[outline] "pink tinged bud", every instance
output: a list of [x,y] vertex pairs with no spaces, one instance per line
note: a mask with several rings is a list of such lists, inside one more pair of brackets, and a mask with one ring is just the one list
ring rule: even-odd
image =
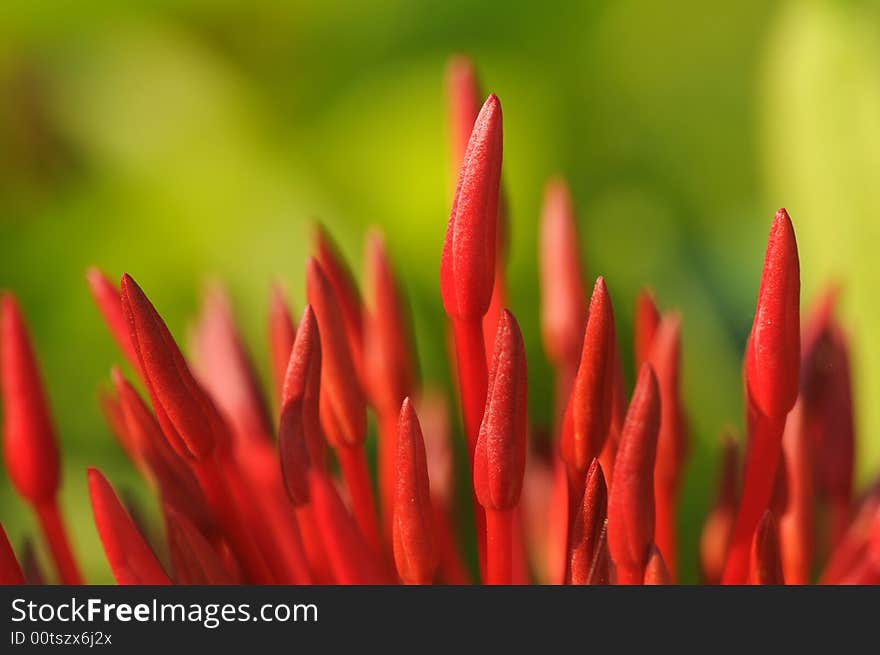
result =
[[138,366],[138,357],[131,341],[128,324],[123,311],[119,290],[98,268],[92,267],[87,270],[86,277],[92,295],[111,333],[119,348],[128,360],[136,367]]
[[750,566],[750,583],[754,585],[780,585],[785,584],[783,576],[779,540],[776,522],[771,512],[767,511],[759,523],[752,542]]
[[580,362],[569,402],[570,428],[563,431],[562,455],[571,469],[584,473],[593,459],[601,453],[612,420],[615,366],[615,349],[612,304],[603,278],[599,277],[596,281],[590,303],[589,314],[584,334]]
[[286,372],[296,334],[296,328],[291,318],[291,313],[282,289],[275,284],[270,292],[268,327],[268,337],[272,375],[278,397],[281,396]]
[[192,341],[196,374],[200,383],[209,394],[228,421],[239,444],[246,444],[255,440],[264,443],[270,441],[273,430],[255,369],[235,324],[229,299],[224,289],[218,285],[208,289],[204,297],[201,315],[194,328]]
[[545,351],[556,366],[574,366],[580,353],[587,312],[573,205],[569,189],[564,180],[556,179],[549,181],[545,190],[540,230],[541,324]]
[[645,569],[644,580],[644,585],[666,585],[671,584],[671,579],[662,555],[660,551],[656,545],[652,545],[650,551]]
[[452,319],[475,320],[481,319],[488,309],[493,291],[495,270],[496,233],[498,221],[498,205],[502,155],[502,114],[499,99],[493,94],[488,97],[476,119],[463,161],[445,238],[441,262],[441,292],[445,311]]
[[0,585],[21,585],[25,584],[25,578],[2,524],[0,524]]
[[648,360],[653,343],[654,337],[660,322],[660,315],[652,295],[647,289],[641,289],[636,297],[635,315],[634,338],[635,361],[636,367],[640,368],[642,363]]
[[570,529],[571,538],[569,548],[570,583],[577,585],[589,584],[591,579],[596,577],[595,570],[600,558],[600,543],[607,516],[607,488],[603,471],[597,459],[593,459],[587,474],[582,504],[574,516]]
[[376,232],[368,236],[366,263],[366,286],[372,298],[372,309],[365,315],[364,330],[364,382],[372,403],[381,412],[397,414],[402,400],[412,393],[414,378],[411,343],[405,306],[390,266],[382,237]]
[[235,580],[227,570],[220,555],[189,519],[173,507],[166,505],[164,509],[167,540],[176,584],[191,585],[235,585]]
[[765,416],[781,418],[785,416],[794,404],[798,393],[800,358],[800,322],[799,317],[800,281],[797,245],[791,220],[784,209],[780,209],[773,220],[765,258],[754,321],[747,348],[745,365],[748,391],[753,403]]
[[36,359],[22,314],[12,293],[4,293],[0,299],[0,377],[3,405],[3,449],[7,470],[18,493],[32,504],[46,503],[54,499],[59,485],[59,457],[55,432]]
[[320,418],[327,438],[334,447],[362,445],[366,435],[366,409],[365,400],[358,380],[345,330],[339,319],[341,312],[337,296],[322,267],[313,257],[307,262],[307,296],[316,316],[321,342]]
[[350,269],[342,257],[339,250],[323,227],[317,225],[315,237],[315,256],[332,289],[340,311],[337,318],[341,316],[345,334],[349,345],[354,366],[360,372],[363,365],[363,308],[354,278]]
[[114,576],[118,584],[129,585],[167,585],[171,582],[161,565],[105,478],[97,469],[88,468],[88,482],[95,523],[109,563]]
[[608,513],[608,541],[611,557],[617,568],[619,582],[626,584],[641,584],[650,548],[654,540],[655,509],[654,504],[654,471],[656,448],[660,422],[660,401],[658,384],[653,370],[649,364],[642,365],[623,427],[615,463],[614,480],[610,491]]
[[506,310],[502,313],[496,336],[495,350],[489,377],[487,401],[476,447],[474,461],[474,489],[479,502],[485,509],[500,510],[513,509],[519,502],[525,467],[527,420],[527,370],[524,347],[519,327],[512,314]]
[[[315,315],[310,305],[306,305],[298,332],[289,356],[282,393],[282,403],[280,429],[281,440],[284,441],[288,417],[295,417],[302,425],[292,428],[302,432],[311,465],[323,467],[325,460],[325,443],[320,424],[320,390],[322,365],[321,342]],[[288,405],[295,405],[295,409],[288,409]],[[291,436],[298,437],[294,431]]]
[[224,441],[228,435],[217,410],[196,381],[166,326],[137,283],[127,274],[122,277],[121,290],[124,310],[129,324],[132,341],[139,357],[140,367],[161,427],[173,448],[183,457],[202,459],[208,456],[218,441]]
[[438,560],[433,523],[433,514],[424,442],[419,422],[408,397],[403,402],[400,413],[398,429],[396,468],[397,474],[393,510],[393,551],[398,573],[406,584],[431,584],[437,568]]
[[473,63],[469,58],[460,55],[451,58],[448,63],[446,73],[446,88],[447,92],[452,168],[453,175],[457,177],[463,161],[474,123],[480,110],[481,98],[478,81]]

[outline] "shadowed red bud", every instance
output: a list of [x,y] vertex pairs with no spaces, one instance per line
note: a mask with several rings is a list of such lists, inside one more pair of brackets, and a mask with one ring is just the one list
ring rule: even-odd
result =
[[780,585],[784,583],[777,526],[772,513],[767,511],[759,523],[753,539],[751,551],[750,582],[755,585]]
[[660,322],[660,315],[651,292],[645,288],[638,292],[636,300],[634,330],[634,354],[636,367],[640,368],[642,363],[648,360],[652,348],[654,337]]
[[292,410],[288,409],[287,404],[298,403],[297,413],[301,422],[300,427],[311,463],[323,468],[325,459],[325,442],[321,430],[319,409],[322,359],[321,350],[321,342],[315,315],[309,304],[304,310],[299,329],[289,356],[282,393],[282,404],[280,430],[281,441],[285,440],[286,417]]
[[791,220],[783,208],[776,213],[770,232],[753,325],[746,351],[746,375],[749,394],[757,409],[769,417],[784,417],[794,404],[798,393],[800,357],[800,323],[799,319],[800,281],[797,245]]
[[650,551],[645,569],[644,580],[644,585],[666,585],[671,584],[671,579],[662,555],[660,551],[656,545],[652,545]]
[[302,397],[286,401],[282,411],[279,438],[279,454],[283,476],[288,494],[295,507],[308,503],[308,482],[306,474],[311,464],[303,427]]
[[614,369],[613,309],[603,277],[599,277],[596,281],[590,303],[589,314],[584,334],[580,362],[569,402],[570,428],[563,431],[562,454],[568,465],[576,471],[585,472],[594,457],[598,457],[607,437],[613,409]]
[[493,93],[486,100],[475,122],[463,161],[445,238],[441,262],[441,292],[445,311],[451,318],[467,320],[481,319],[489,307],[494,284],[496,237],[502,153],[502,121],[501,104]]
[[97,469],[88,468],[88,482],[95,523],[109,563],[117,583],[125,585],[166,585],[172,583],[151,549],[120,502],[109,483]]
[[617,568],[619,582],[623,584],[640,584],[643,580],[643,573],[654,537],[655,510],[654,501],[654,470],[657,441],[660,423],[660,401],[658,384],[654,372],[649,364],[642,365],[623,427],[615,462],[614,479],[610,492],[608,506],[608,541],[611,557]]
[[598,460],[594,458],[587,473],[583,501],[570,526],[571,535],[569,549],[570,583],[577,585],[589,584],[599,555],[599,541],[604,528],[607,515],[607,488],[603,472]]
[[326,555],[338,584],[380,584],[387,583],[387,578],[379,565],[372,557],[371,550],[354,519],[349,513],[330,479],[323,471],[313,468],[308,470],[309,492],[316,521],[322,537]]
[[451,160],[453,180],[457,177],[463,161],[474,123],[479,112],[481,100],[479,85],[473,63],[469,58],[459,55],[451,58],[448,63],[446,73],[446,81],[451,151]]
[[270,440],[272,432],[271,422],[255,370],[234,321],[230,301],[224,289],[219,286],[212,286],[205,292],[201,315],[194,328],[192,343],[193,347],[195,371],[199,381],[228,420],[239,444],[246,444],[255,440],[266,443]]
[[53,499],[57,491],[59,482],[59,458],[55,433],[35,356],[20,309],[13,295],[5,292],[0,299],[0,377],[3,405],[3,447],[6,466],[12,481],[19,494],[33,504],[45,503]]
[[496,336],[495,347],[489,378],[486,407],[480,429],[474,457],[474,487],[477,499],[484,508],[498,510],[513,509],[518,503],[524,475],[526,448],[527,410],[527,370],[524,347],[519,327],[512,314],[506,310],[501,315]]
[[552,362],[557,366],[574,366],[581,348],[587,312],[573,205],[568,187],[563,179],[553,179],[546,185],[541,220],[539,249],[541,281],[541,323],[544,348]]
[[419,422],[408,397],[403,402],[400,412],[398,430],[396,468],[397,473],[393,514],[393,551],[398,573],[406,584],[430,584],[436,571],[438,560],[433,525],[433,514],[424,442]]
[[339,250],[325,229],[319,225],[315,232],[315,248],[314,255],[333,290],[340,312],[337,317],[341,316],[345,334],[349,345],[354,366],[359,372],[362,367],[363,311],[361,300],[355,281],[350,269],[342,257]]
[[139,453],[126,424],[126,420],[120,402],[109,390],[99,389],[98,394],[98,403],[105,421],[129,459],[138,466],[142,464]]
[[809,584],[812,573],[814,518],[814,470],[813,453],[806,428],[802,401],[799,400],[787,418],[783,441],[783,456],[778,471],[784,471],[787,485],[787,501],[784,511],[779,514],[779,537],[784,578],[788,584]]
[[125,356],[135,367],[139,366],[137,354],[133,346],[129,332],[129,327],[123,311],[119,290],[98,268],[92,267],[87,270],[86,277],[91,293],[104,320],[119,348]]
[[716,584],[720,582],[736,513],[738,492],[738,448],[737,441],[731,433],[725,431],[722,436],[721,457],[718,491],[714,507],[710,510],[703,527],[699,545],[701,574],[704,582],[708,584]]
[[184,515],[167,504],[164,508],[165,521],[169,552],[174,573],[175,584],[194,585],[232,585],[236,582],[226,569],[220,556],[210,543]]
[[382,237],[376,232],[368,236],[366,260],[366,287],[372,299],[372,309],[365,315],[364,330],[364,381],[373,405],[381,412],[392,412],[396,415],[403,399],[412,393],[414,380],[411,344],[405,307],[387,257]]
[[340,306],[333,288],[318,260],[311,257],[307,263],[307,296],[315,314],[320,333],[321,349],[320,415],[325,434],[334,447],[358,445],[362,443],[366,435],[365,399],[357,378],[350,349],[340,317]]
[[132,341],[139,358],[141,373],[148,389],[161,427],[173,448],[182,456],[191,456],[201,460],[209,454],[218,440],[227,436],[218,412],[196,381],[165,324],[136,282],[127,274],[122,277],[121,290],[123,306],[129,325]]
[[282,393],[285,376],[296,333],[296,328],[291,318],[291,313],[283,291],[279,285],[273,285],[270,294],[268,324],[268,337],[272,374],[279,399]]
[[0,585],[21,585],[25,584],[25,578],[2,524],[0,524]]

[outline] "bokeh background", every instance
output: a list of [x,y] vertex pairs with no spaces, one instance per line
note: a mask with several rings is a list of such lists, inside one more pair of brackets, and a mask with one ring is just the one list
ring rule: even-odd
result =
[[[880,53],[878,2],[743,0],[718,9],[711,3],[622,0],[566,3],[369,2],[193,1],[48,3],[6,0],[0,13],[0,287],[15,290],[27,314],[42,361],[64,451],[63,505],[90,581],[111,580],[92,524],[83,469],[98,464],[118,487],[152,507],[101,419],[94,397],[119,357],[85,288],[83,270],[96,263],[115,277],[127,270],[145,287],[177,336],[184,336],[205,280],[218,277],[228,283],[242,327],[263,374],[267,373],[264,318],[270,281],[285,280],[297,311],[302,308],[304,264],[312,221],[324,221],[355,268],[360,269],[363,235],[371,225],[383,229],[414,311],[422,373],[428,379],[449,386],[437,268],[451,194],[443,77],[446,58],[460,51],[474,58],[485,88],[499,94],[505,111],[505,180],[513,222],[509,270],[512,307],[528,342],[531,419],[550,421],[553,387],[539,336],[536,237],[542,188],[549,175],[563,173],[573,186],[588,277],[607,276],[624,345],[629,343],[634,292],[648,282],[664,307],[684,312],[684,387],[694,440],[681,507],[682,571],[685,581],[696,580],[696,539],[715,486],[717,435],[724,424],[742,425],[740,357],[751,322],[767,231],[777,206],[789,208],[800,243],[805,304],[832,278],[843,283],[842,312],[853,339],[858,405],[858,480],[861,485],[877,471],[880,379],[880,305],[876,303],[880,151]],[[23,505],[0,474],[0,517],[17,544],[35,529]]]

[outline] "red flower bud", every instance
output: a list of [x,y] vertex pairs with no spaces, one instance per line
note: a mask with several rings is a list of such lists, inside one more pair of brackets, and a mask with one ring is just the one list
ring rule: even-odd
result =
[[268,336],[272,374],[279,399],[282,393],[285,376],[296,333],[296,328],[291,318],[290,310],[281,288],[274,284],[270,293],[268,327]]
[[174,573],[175,584],[194,585],[235,585],[235,580],[226,569],[220,556],[192,522],[172,506],[166,505],[164,509],[166,531],[170,556]]
[[460,55],[451,58],[447,65],[446,80],[451,151],[451,160],[453,181],[457,178],[464,158],[474,123],[480,109],[481,99],[479,85],[473,63],[469,58]]
[[581,505],[574,517],[570,529],[569,559],[570,575],[570,583],[577,585],[589,584],[590,580],[596,577],[595,570],[599,557],[599,545],[607,516],[607,488],[603,472],[598,460],[594,458],[587,473],[586,484]]
[[128,325],[123,310],[119,290],[98,268],[92,267],[87,270],[86,277],[92,295],[113,337],[123,354],[135,367],[139,366],[137,354],[132,344]]
[[502,153],[502,113],[498,98],[493,94],[488,97],[475,122],[464,158],[448,225],[441,260],[441,292],[446,313],[452,318],[467,320],[481,319],[488,309],[493,291],[495,270],[496,233],[498,221],[498,206]]
[[645,288],[638,292],[635,309],[634,342],[634,359],[636,367],[640,368],[642,363],[648,360],[652,347],[655,334],[660,322],[660,315],[651,292]]
[[433,510],[431,498],[424,441],[418,419],[408,398],[403,401],[398,424],[396,468],[397,475],[393,511],[393,551],[398,573],[406,584],[430,584],[437,569],[438,559],[433,523]]
[[661,552],[656,545],[652,545],[650,551],[647,563],[645,568],[644,581],[644,585],[666,585],[671,584],[671,578]]
[[750,572],[750,582],[754,585],[780,585],[784,584],[779,542],[776,522],[771,512],[767,511],[759,523],[752,542]]

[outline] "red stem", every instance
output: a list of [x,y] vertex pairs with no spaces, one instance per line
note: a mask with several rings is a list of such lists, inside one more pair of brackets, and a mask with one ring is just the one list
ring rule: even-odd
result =
[[[488,377],[485,346],[481,320],[472,321],[454,320],[454,331],[461,407],[467,442],[471,477],[473,473],[473,459],[486,402]],[[485,511],[473,495],[474,516],[477,539],[477,547],[481,576],[485,579],[487,572],[486,549],[486,520]]]
[[486,558],[487,564],[486,583],[492,585],[508,585],[513,584],[513,549],[514,517],[515,508],[507,510],[495,510],[489,509],[485,510],[486,523]]
[[781,437],[786,420],[767,417],[755,410],[749,410],[752,414],[749,422],[751,427],[746,460],[743,489],[721,584],[745,584],[748,579],[751,543],[757,525],[767,508],[772,495],[781,453]]
[[364,538],[372,547],[376,556],[384,561],[381,539],[379,535],[373,492],[365,450],[361,444],[353,447],[343,446],[336,449],[337,456],[350,499],[355,520]]
[[42,530],[48,544],[62,583],[68,585],[82,585],[84,582],[72,553],[69,541],[57,503],[56,498],[52,500],[35,506],[35,510]]
[[214,458],[195,462],[193,468],[204,491],[215,518],[229,541],[230,546],[249,581],[256,584],[272,584],[276,582],[253,538],[246,528],[219,464]]

